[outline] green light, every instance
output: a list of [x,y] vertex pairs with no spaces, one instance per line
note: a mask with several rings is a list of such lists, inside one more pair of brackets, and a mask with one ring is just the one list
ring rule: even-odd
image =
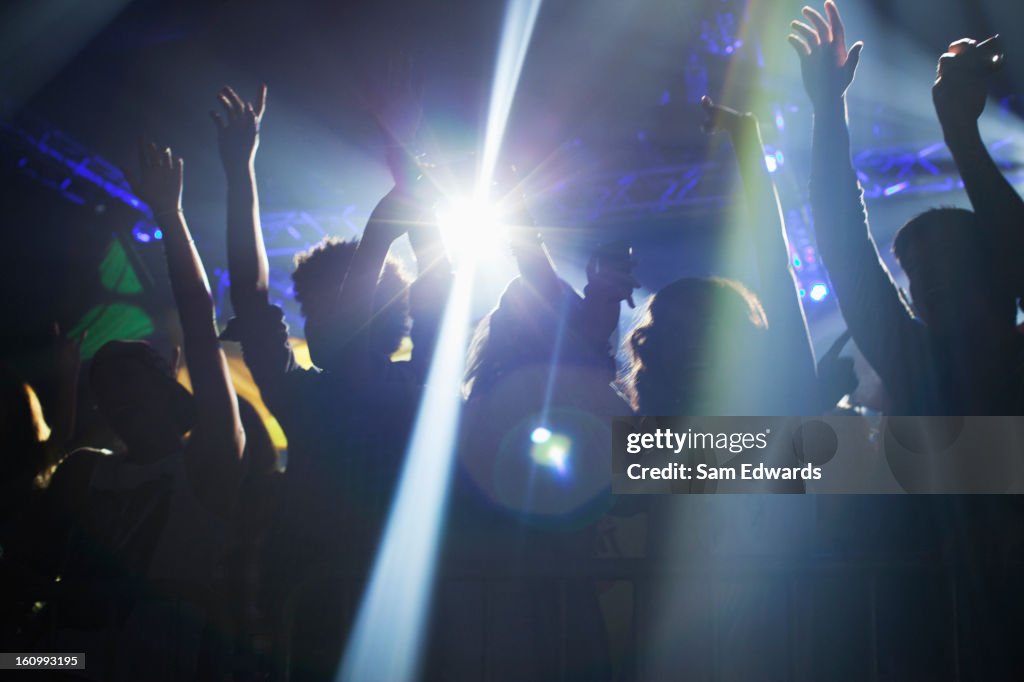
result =
[[142,287],[134,269],[130,263],[124,248],[116,237],[111,243],[102,261],[99,266],[101,283],[103,287],[112,292],[123,294],[137,294],[142,292]]
[[81,349],[81,358],[86,359],[92,357],[100,347],[112,340],[133,340],[146,338],[154,332],[153,319],[139,306],[122,303],[93,306],[68,332],[69,338],[78,338],[84,330],[89,331]]

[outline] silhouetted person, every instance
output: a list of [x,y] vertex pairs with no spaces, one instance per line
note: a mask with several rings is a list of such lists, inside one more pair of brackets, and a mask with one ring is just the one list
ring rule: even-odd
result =
[[953,151],[975,210],[933,209],[910,220],[896,235],[893,251],[909,278],[913,312],[879,256],[870,232],[856,172],[851,164],[845,93],[852,82],[863,44],[858,41],[847,52],[844,27],[834,2],[825,3],[827,19],[810,7],[803,11],[808,23],[794,22],[790,39],[801,59],[804,83],[814,108],[811,192],[819,248],[845,319],[857,345],[885,383],[894,415],[1018,414],[1020,408],[1022,345],[1015,327],[1015,296],[1013,260],[1021,247],[1022,203],[990,158],[977,133],[976,120],[985,102],[984,72],[970,44],[956,43],[942,60],[933,93],[947,142]]
[[[612,386],[616,371],[608,340],[618,325],[619,309],[637,285],[630,273],[630,251],[624,244],[607,246],[588,265],[588,284],[582,297],[558,275],[523,204],[517,199],[513,208],[511,245],[521,274],[507,286],[497,306],[478,325],[469,352],[464,390],[467,397],[463,417],[455,497],[447,530],[447,557],[454,560],[492,561],[513,572],[503,584],[447,585],[438,612],[437,638],[448,659],[440,669],[452,679],[475,679],[484,674],[498,680],[557,678],[562,650],[567,680],[609,680],[608,642],[594,584],[585,580],[530,579],[546,570],[570,572],[579,561],[597,557],[596,521],[610,508],[610,434],[607,417],[628,413],[628,407]],[[488,641],[459,645],[460,633],[487,632]],[[491,606],[480,621],[479,590],[488,590]],[[482,646],[489,653],[482,659],[472,651]]]
[[239,397],[240,416],[246,433],[245,474],[239,485],[238,500],[230,523],[226,565],[218,591],[222,599],[223,620],[207,630],[207,642],[212,652],[226,651],[231,654],[232,668],[238,679],[260,679],[271,672],[272,661],[269,646],[274,630],[274,614],[267,601],[267,579],[264,553],[279,507],[283,478],[277,450],[260,413],[251,403]]
[[[268,582],[276,622],[282,622],[284,605],[291,603],[293,631],[279,633],[279,642],[291,641],[292,679],[332,679],[356,603],[358,589],[373,556],[401,467],[450,283],[450,268],[432,217],[432,197],[427,182],[404,149],[419,125],[419,104],[400,83],[390,83],[377,112],[389,136],[388,162],[396,184],[373,211],[358,243],[327,240],[298,258],[293,280],[305,320],[305,333],[314,367],[307,370],[295,363],[282,310],[268,300],[268,267],[259,217],[254,165],[266,93],[263,88],[258,104],[245,103],[228,87],[219,94],[224,113],[215,115],[221,156],[228,182],[228,255],[231,284],[230,294],[236,316],[222,337],[241,342],[244,357],[265,401],[288,437],[288,459],[275,526],[268,543]],[[393,242],[408,232],[417,260],[419,278],[410,287],[397,265],[386,257]],[[325,596],[309,586],[308,578],[342,570],[352,577],[335,579]],[[392,362],[390,358],[409,329],[411,316],[412,362]]]
[[64,458],[74,434],[80,364],[80,349],[85,333],[73,340],[62,333],[55,322],[49,347],[51,364],[49,368],[57,383],[49,423],[35,389],[6,369],[0,369],[0,473],[0,592],[0,649],[30,651],[45,628],[48,612],[35,606],[37,602],[46,602],[53,582],[40,561],[48,543],[46,530],[42,525],[46,515],[43,510],[45,493],[57,464]]
[[720,278],[683,278],[663,288],[651,298],[643,315],[626,340],[627,365],[622,384],[635,409],[644,415],[811,415],[818,409],[814,358],[791,267],[784,225],[776,190],[766,167],[757,118],[715,105],[706,97],[702,100],[708,119],[706,126],[728,131],[735,150],[747,200],[747,238],[754,242],[762,297],[736,281]]
[[[738,281],[716,277],[684,277],[662,288],[650,298],[642,315],[625,340],[626,365],[621,384],[639,414],[647,416],[793,416],[814,415],[820,407],[815,362],[793,272],[779,200],[766,164],[756,117],[718,106],[705,96],[702,102],[706,116],[705,130],[721,129],[729,134],[743,183],[746,221],[741,235],[752,243],[756,258],[759,296]],[[635,623],[639,645],[637,656],[641,679],[656,681],[677,679],[683,669],[695,679],[708,679],[710,666],[708,629],[713,629],[717,607],[700,565],[708,548],[701,546],[701,537],[743,533],[746,519],[757,515],[759,524],[778,523],[787,504],[807,505],[802,499],[720,495],[665,495],[647,497],[647,558],[660,569],[671,568],[668,574],[637,585],[635,596],[642,619]],[[802,483],[772,483],[774,492],[803,492]],[[719,593],[740,599],[743,595],[723,584]],[[773,465],[794,466],[792,459]],[[748,461],[759,453],[738,456]],[[743,613],[735,621],[742,625]]]
[[124,453],[82,449],[71,454],[58,468],[47,491],[47,532],[54,543],[49,558],[51,579],[60,577],[53,601],[54,633],[46,645],[51,650],[86,651],[88,666],[82,675],[91,679],[191,679],[196,672],[204,624],[215,603],[210,591],[217,562],[223,559],[224,524],[231,511],[241,470],[245,438],[226,361],[217,340],[213,303],[204,272],[181,211],[182,161],[152,145],[141,147],[142,169],[134,191],[148,203],[161,230],[171,284],[179,315],[194,393],[190,394],[175,379],[173,366],[144,341],[112,341],[101,347],[92,360],[89,382],[100,413],[125,446]]
[[36,502],[40,494],[39,480],[47,461],[47,441],[50,436],[50,428],[45,421],[38,398],[31,386],[6,370],[0,370],[0,649],[27,651],[33,637],[32,606],[40,597],[44,576],[38,575],[33,560],[33,546],[37,541],[35,525]]

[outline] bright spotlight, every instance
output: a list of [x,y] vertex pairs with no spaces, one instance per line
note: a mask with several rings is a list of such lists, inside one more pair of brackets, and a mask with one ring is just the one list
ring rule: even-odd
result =
[[[481,155],[472,202],[453,202],[448,211],[438,211],[438,225],[452,256],[461,263],[444,314],[426,386],[404,466],[367,590],[364,594],[337,678],[344,682],[386,682],[417,679],[421,659],[442,524],[462,408],[459,398],[463,372],[477,256],[487,251],[486,243],[504,243],[495,210],[486,203],[487,191],[492,181],[522,65],[542,0],[509,0],[506,6]],[[562,453],[553,459],[563,466],[569,450],[567,438]]]
[[813,301],[821,301],[828,295],[828,289],[826,285],[822,283],[816,283],[811,288],[809,293],[810,297]]
[[486,256],[502,252],[506,248],[508,235],[506,227],[502,222],[496,207],[485,201],[461,199],[451,201],[437,210],[437,219],[446,248],[457,264],[464,264],[470,260],[477,261]]
[[[437,215],[442,232],[457,261],[462,256],[448,302],[400,480],[370,578],[336,679],[346,682],[369,682],[416,679],[419,670],[448,493],[448,486],[461,413],[460,393],[477,257],[485,247],[479,240],[504,242],[498,229],[481,229],[499,222],[486,200],[518,81],[542,0],[508,0],[501,35],[474,198],[468,205],[454,202],[446,216]],[[564,466],[568,451],[568,438],[562,453],[553,458]]]
[[531,441],[536,444],[542,444],[548,441],[552,437],[552,432],[548,429],[544,427],[538,427],[531,433]]

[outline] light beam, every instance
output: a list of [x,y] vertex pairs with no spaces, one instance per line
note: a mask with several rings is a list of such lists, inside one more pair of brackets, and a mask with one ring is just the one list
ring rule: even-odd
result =
[[[337,678],[344,682],[387,682],[416,679],[421,663],[426,621],[430,608],[439,542],[446,508],[451,467],[457,443],[461,411],[460,390],[463,377],[476,259],[468,258],[459,263],[397,491],[372,572]],[[509,0],[499,45],[481,158],[475,185],[473,205],[485,207],[508,118],[541,0]]]

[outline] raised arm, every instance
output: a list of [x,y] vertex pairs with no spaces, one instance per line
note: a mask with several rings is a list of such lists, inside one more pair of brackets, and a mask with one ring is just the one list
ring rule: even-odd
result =
[[534,289],[550,297],[560,295],[561,284],[556,269],[534,219],[529,209],[527,198],[519,186],[519,181],[515,170],[511,169],[511,176],[508,183],[514,188],[509,195],[510,210],[507,212],[509,225],[508,234],[512,251],[520,274]]
[[968,38],[952,43],[939,60],[936,80],[932,89],[933,101],[947,145],[953,156],[981,228],[986,231],[994,253],[1016,295],[1024,294],[1024,270],[1020,266],[1020,257],[1024,252],[1024,202],[1002,173],[983,142],[977,122],[985,106],[991,72],[1002,63],[996,38],[979,43]]
[[416,203],[397,185],[383,197],[373,211],[361,236],[344,279],[338,291],[330,319],[325,321],[323,329],[313,329],[309,319],[306,326],[307,336],[312,334],[319,338],[321,346],[327,349],[316,361],[319,366],[332,371],[355,373],[352,378],[358,381],[358,376],[369,367],[366,359],[375,351],[368,346],[371,338],[369,331],[374,313],[377,284],[389,250],[393,242],[405,232],[416,217]]
[[224,87],[218,95],[223,113],[210,112],[217,130],[219,150],[227,181],[228,193],[227,223],[228,229],[228,263],[231,282],[230,293],[232,304],[237,315],[243,316],[267,302],[269,266],[265,249],[260,219],[254,161],[259,142],[259,129],[265,109],[267,87],[262,85],[257,103],[245,102],[229,87]]
[[840,307],[853,337],[865,356],[883,379],[889,383],[902,370],[901,353],[917,340],[922,331],[914,320],[887,268],[880,258],[869,228],[860,188],[851,160],[845,92],[853,80],[863,44],[857,41],[847,52],[844,26],[835,3],[830,0],[824,5],[827,18],[808,6],[802,11],[807,23],[794,21],[789,39],[800,58],[804,85],[813,105],[814,119],[810,192],[818,247],[828,270]]
[[627,242],[618,241],[600,245],[592,254],[586,267],[587,283],[575,328],[578,338],[579,350],[595,360],[608,361],[614,367],[609,340],[618,328],[622,301],[626,302],[630,308],[634,308],[633,291],[641,286],[632,273],[635,262],[632,255],[632,248]]
[[163,241],[171,285],[183,332],[184,349],[195,398],[197,419],[186,460],[193,482],[208,499],[236,482],[245,442],[236,396],[230,377],[226,359],[218,341],[213,300],[200,257],[196,250],[183,214],[181,202],[183,171],[183,159],[173,157],[170,148],[162,150],[151,144],[139,146],[143,169],[134,189],[151,208],[154,216],[164,235]]
[[729,134],[737,159],[746,197],[748,233],[754,244],[760,277],[759,295],[768,319],[771,357],[787,360],[775,363],[776,371],[767,379],[777,386],[793,387],[791,398],[803,403],[792,407],[818,407],[812,396],[816,382],[815,359],[793,269],[781,203],[764,158],[764,147],[756,117],[714,104],[707,96],[701,100],[707,116],[706,130],[722,129]]
[[[436,334],[435,316],[438,324],[443,301],[439,302],[437,310],[432,310],[433,298],[428,283],[432,274],[446,283],[451,270],[436,223],[431,216],[436,192],[413,159],[413,152],[422,118],[422,88],[413,75],[411,62],[407,57],[399,56],[389,61],[387,73],[369,94],[368,105],[387,143],[386,160],[395,184],[393,188],[379,203],[370,216],[338,294],[330,329],[322,330],[334,349],[331,353],[332,370],[361,371],[366,367],[368,328],[374,312],[376,287],[389,250],[393,242],[407,231],[416,257],[420,280],[414,288],[412,305],[419,318],[413,320],[414,342],[419,341],[413,357],[419,362],[429,363]],[[447,284],[441,284],[442,296],[447,292]]]
[[453,281],[452,265],[445,247],[433,207],[437,196],[436,188],[405,150],[395,149],[389,163],[396,181],[408,187],[419,206],[417,217],[408,229],[408,237],[414,253],[418,272],[410,292],[410,312],[412,319],[411,337],[413,344],[411,361],[419,379],[424,382],[435,351],[441,324]]

